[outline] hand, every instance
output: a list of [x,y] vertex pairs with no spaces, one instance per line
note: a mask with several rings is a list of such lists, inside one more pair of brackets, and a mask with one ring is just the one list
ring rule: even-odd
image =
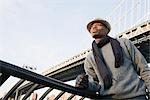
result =
[[80,75],[78,75],[76,79],[76,82],[75,87],[77,87],[81,89],[85,89],[88,88],[88,81],[89,83],[88,79],[88,75],[82,74]]

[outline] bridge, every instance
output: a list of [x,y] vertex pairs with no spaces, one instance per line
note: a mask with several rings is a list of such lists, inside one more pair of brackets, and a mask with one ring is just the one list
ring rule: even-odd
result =
[[[55,89],[61,90],[62,92],[53,100],[58,100],[65,92],[71,93],[70,97],[66,100],[70,100],[77,95],[82,96],[81,100],[85,98],[85,97],[90,98],[102,98],[102,97],[96,94],[89,91],[80,90],[64,83],[65,82],[75,79],[78,74],[84,73],[83,65],[85,58],[91,51],[93,50],[89,49],[85,51],[84,51],[79,54],[74,56],[67,60],[59,64],[54,66],[42,73],[42,75],[26,70],[17,66],[4,61],[0,61],[0,85],[1,85],[11,76],[17,77],[20,78],[20,81],[14,85],[14,87],[10,89],[10,90],[2,99],[2,100],[6,100],[11,99],[19,100],[22,95],[24,95],[23,99],[21,100],[26,100],[34,91],[45,87],[49,87],[42,95],[39,100],[43,100],[47,95]],[[121,15],[122,13],[119,9],[125,8],[123,16],[119,17],[118,16],[118,21],[113,24],[112,26],[114,26],[118,28],[118,29],[113,30],[112,33],[119,33],[121,34],[116,34],[116,38],[126,38],[130,39],[135,46],[139,49],[146,59],[149,64],[150,62],[150,20],[146,20],[144,19],[149,19],[150,14],[149,10],[141,12],[138,8],[149,7],[149,1],[142,1],[136,0],[132,1],[133,6],[131,6],[131,8],[124,7],[127,6],[125,2],[130,2],[130,0],[122,0],[118,6],[116,6],[116,7],[108,17],[112,22],[117,15]],[[140,12],[139,16],[141,16],[139,18],[135,17],[134,19],[130,17],[129,19],[125,16],[131,14],[132,17],[134,13],[135,15],[135,12]],[[124,32],[120,31],[124,29]],[[114,17],[111,16],[114,15]],[[131,22],[128,21],[131,20]]]

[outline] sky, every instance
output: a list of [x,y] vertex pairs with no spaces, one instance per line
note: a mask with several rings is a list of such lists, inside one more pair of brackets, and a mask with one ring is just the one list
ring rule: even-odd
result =
[[105,0],[106,1],[100,0],[76,0],[72,1],[68,0],[0,0],[0,59],[14,64],[20,66],[26,65],[31,66],[37,67],[37,71],[41,71],[45,70],[49,67],[59,63],[87,49],[91,47],[91,38],[86,28],[86,24],[90,21],[95,18],[102,17],[102,18],[109,14],[109,13],[117,4],[121,0],[116,0],[112,2]]
[[[86,29],[86,26],[88,22],[96,18],[102,18],[110,20],[110,14],[112,13],[113,9],[117,7],[120,2],[125,0],[0,0],[0,60],[2,60],[16,65],[20,67],[25,65],[37,68],[36,72],[41,73],[47,69],[62,62],[75,55],[80,53],[85,50],[91,48],[91,43],[93,39],[90,36],[90,35]],[[0,92],[5,90],[6,86],[4,85],[0,90]],[[13,83],[7,82],[8,85]],[[110,22],[111,24],[115,24],[111,21]],[[130,2],[127,3],[131,4]],[[115,34],[110,34],[113,35]]]
[[[37,68],[36,72],[41,73],[47,69],[62,62],[83,51],[91,48],[91,43],[92,39],[86,29],[86,26],[88,22],[96,18],[105,18],[110,12],[119,2],[120,0],[111,1],[109,0],[0,0],[0,60],[2,60],[16,65],[20,67],[25,65]],[[9,89],[5,87],[12,86],[16,83],[11,80],[18,81],[18,79],[11,78],[5,82],[0,89],[0,92],[7,92]]]

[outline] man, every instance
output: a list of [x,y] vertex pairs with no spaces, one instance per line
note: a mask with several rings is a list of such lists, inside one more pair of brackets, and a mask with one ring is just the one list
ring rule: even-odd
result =
[[87,56],[85,60],[84,67],[86,74],[87,75],[79,75],[76,80],[76,87],[83,89],[87,89],[98,93],[103,96],[104,96],[104,100],[120,99],[129,100],[146,100],[146,87],[149,92],[150,90],[150,69],[146,61],[139,51],[138,50],[129,40],[125,39],[115,39],[108,36],[109,31],[110,32],[111,28],[110,23],[105,20],[101,19],[97,19],[88,23],[87,28],[89,32],[94,39],[93,43],[92,44],[92,52]]

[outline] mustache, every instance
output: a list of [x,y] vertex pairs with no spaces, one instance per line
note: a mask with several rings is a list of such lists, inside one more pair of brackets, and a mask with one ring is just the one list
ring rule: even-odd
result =
[[101,38],[107,35],[105,34],[101,34],[103,33],[95,32],[97,33],[93,33],[92,36],[92,37],[96,39],[97,38]]

